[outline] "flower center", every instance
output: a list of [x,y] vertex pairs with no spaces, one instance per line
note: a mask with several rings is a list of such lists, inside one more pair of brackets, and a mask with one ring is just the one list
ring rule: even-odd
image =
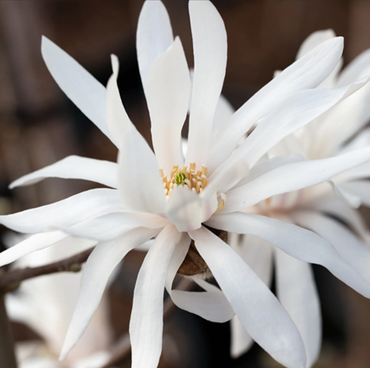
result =
[[180,169],[178,165],[174,165],[169,176],[164,175],[163,169],[160,169],[160,173],[162,178],[164,190],[165,194],[167,201],[172,192],[176,187],[181,185],[186,186],[195,193],[200,194],[207,185],[208,184],[207,173],[207,168],[203,166],[201,170],[196,170],[196,163],[192,163],[187,166],[184,166]]

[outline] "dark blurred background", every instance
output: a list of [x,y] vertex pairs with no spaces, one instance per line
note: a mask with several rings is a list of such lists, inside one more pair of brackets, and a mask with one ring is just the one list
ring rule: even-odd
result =
[[[92,187],[91,183],[50,179],[32,186],[9,191],[8,184],[16,178],[72,154],[116,161],[117,150],[108,140],[60,91],[45,67],[40,52],[41,35],[46,35],[73,57],[105,85],[111,73],[110,54],[114,52],[119,57],[121,65],[119,83],[122,98],[132,121],[149,141],[149,121],[137,67],[135,45],[136,24],[142,4],[142,0],[52,0],[18,1],[0,1],[0,177],[1,213],[8,213],[52,202]],[[344,65],[370,46],[370,1],[361,0],[215,0],[213,2],[223,17],[228,35],[229,52],[226,78],[223,93],[236,109],[273,77],[274,70],[283,69],[293,62],[300,44],[313,31],[331,28],[345,38]],[[315,367],[360,368],[370,367],[370,302],[339,282],[322,268],[314,268],[321,297],[324,325],[324,340],[320,359]],[[187,313],[178,310],[165,319],[164,352],[160,367],[274,367],[279,366],[255,345],[248,354],[236,360],[229,358],[229,325],[209,323]],[[110,289],[111,317],[116,338],[127,331],[134,280],[143,255],[133,252]],[[175,34],[179,35],[185,48],[189,66],[193,66],[191,37],[186,0],[163,0],[170,15]],[[16,340],[26,339],[33,334],[20,326],[14,324]],[[122,367],[130,366],[127,361]]]

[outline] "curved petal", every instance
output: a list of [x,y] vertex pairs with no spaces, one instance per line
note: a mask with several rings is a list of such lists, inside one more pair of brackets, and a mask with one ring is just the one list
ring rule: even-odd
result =
[[146,89],[146,82],[149,70],[154,60],[166,50],[173,43],[173,35],[169,17],[167,12],[162,2],[147,0],[144,4],[140,13],[137,30],[136,41],[137,56],[138,60],[140,74],[144,90]]
[[305,353],[301,337],[292,320],[268,288],[239,256],[225,243],[204,227],[189,234],[194,240],[200,255],[204,258],[243,326],[260,346],[264,349],[276,360],[288,368],[305,367]]
[[300,332],[305,347],[307,360],[306,367],[309,368],[314,364],[318,357],[321,344],[321,319],[320,304],[311,266],[305,262],[296,259],[277,249],[276,252],[276,281],[277,295],[279,300],[287,311]]
[[118,164],[111,162],[71,155],[51,165],[45,167],[32,173],[26,175],[16,180],[10,184],[9,188],[12,189],[15,187],[28,185],[36,183],[46,178],[80,179],[93,181],[113,188],[117,188],[118,182]]
[[43,58],[49,71],[61,89],[67,96],[114,144],[113,138],[110,133],[106,123],[106,92],[105,87],[101,84],[77,62],[50,40],[43,36],[41,50]]
[[305,262],[317,264],[324,266],[335,276],[362,295],[370,299],[370,284],[358,273],[345,262],[329,242],[318,235],[310,231],[289,223],[272,218],[239,212],[239,213],[214,215],[205,225],[231,232],[243,234],[251,234],[259,237],[267,241],[293,257]]
[[338,79],[338,86],[342,86],[352,82],[357,79],[370,74],[370,49],[367,49],[360,54],[345,67],[341,73]]
[[72,226],[84,220],[104,215],[108,213],[121,211],[124,209],[120,200],[117,190],[109,189],[95,189],[86,191],[57,202],[43,206],[8,215],[0,216],[0,223],[13,230],[26,233],[35,233],[42,232],[50,228],[67,227]]
[[194,72],[189,121],[188,149],[186,157],[186,164],[192,163],[196,163],[199,168],[202,165],[206,166],[212,135],[212,127],[215,110],[219,99],[223,84],[225,74],[227,58],[227,37],[225,27],[222,18],[214,6],[210,1],[189,1],[189,9],[193,42],[194,64]]
[[60,229],[71,235],[102,241],[109,241],[121,236],[125,233],[134,228],[141,227],[152,229],[156,229],[163,228],[170,223],[167,219],[160,216],[148,213],[131,213],[129,212],[125,213],[120,212],[116,213],[112,213],[99,217],[86,220],[71,227],[61,228]]
[[[264,283],[269,287],[271,282],[272,274],[272,246],[267,242],[257,237],[250,235],[229,234],[230,245],[251,268]],[[236,358],[248,351],[251,346],[252,346],[253,340],[244,328],[237,317],[236,315],[231,322],[231,355]]]
[[345,154],[319,160],[310,160],[283,165],[271,171],[240,187],[230,190],[227,194],[227,201],[222,211],[223,213],[236,211],[245,209],[263,200],[272,196],[297,190],[324,182],[329,180],[336,175],[342,172],[370,160],[370,147],[360,149],[354,150]]
[[188,110],[190,94],[190,77],[185,55],[180,39],[177,36],[174,43],[160,56],[154,61],[149,71],[147,82],[146,95],[150,116],[153,147],[156,154],[159,166],[164,168],[165,175],[170,174],[174,165],[183,166],[183,157],[181,147],[181,132]]
[[119,63],[118,59],[115,55],[111,55],[111,60],[113,72],[112,76],[109,79],[107,84],[106,101],[106,116],[107,124],[108,128],[115,140],[117,144],[120,149],[122,148],[123,140],[126,133],[132,131],[136,133],[134,134],[140,135],[130,120],[124,107],[122,102],[117,83],[117,81],[119,70]]
[[345,190],[354,195],[360,198],[362,203],[366,206],[370,206],[370,181],[368,180],[358,180],[340,184],[340,188]]
[[328,217],[321,214],[307,211],[298,211],[291,215],[297,223],[312,230],[331,243],[340,256],[357,272],[361,274],[364,278],[370,282],[370,271],[369,267],[370,259],[370,250],[369,246],[358,239],[344,226],[340,223]]
[[339,37],[326,41],[288,67],[247,101],[233,116],[232,120],[228,123],[226,127],[217,134],[212,145],[207,166],[210,173],[229,157],[240,138],[260,119],[268,114],[272,109],[280,104],[290,95],[299,91],[317,87],[332,71],[337,64],[341,56],[343,48],[343,38]]
[[318,89],[301,91],[288,98],[277,108],[273,109],[267,117],[260,122],[254,130],[234,153],[231,159],[235,159],[243,157],[246,160],[248,167],[252,167],[265,153],[282,139],[321,115],[340,101],[353,93],[363,86],[367,81],[367,79],[350,85],[336,89]]
[[43,249],[58,242],[59,241],[68,237],[70,235],[60,231],[54,231],[38,234],[33,235],[17,244],[7,249],[0,253],[0,267],[4,265],[8,264],[26,255],[35,251]]
[[140,228],[133,230],[121,237],[112,241],[98,244],[88,259],[84,267],[81,280],[80,292],[77,303],[65,340],[60,357],[61,360],[65,358],[71,349],[79,339],[86,328],[100,301],[109,277],[113,270],[127,253],[135,247],[140,245],[150,238],[156,235],[159,231]]
[[216,107],[216,108],[213,121],[212,134],[214,136],[222,129],[225,127],[230,120],[235,111],[233,107],[227,99],[222,95],[221,94]]
[[195,282],[199,283],[201,287],[205,288],[206,292],[195,292],[175,290],[172,289],[173,280],[188,251],[191,239],[189,237],[187,233],[183,233],[181,240],[176,246],[168,270],[166,284],[166,288],[173,302],[180,308],[194,314],[198,315],[207,320],[214,322],[222,323],[230,320],[234,314],[234,312],[221,290],[201,280],[201,281],[194,277]]
[[155,156],[141,135],[135,129],[126,133],[122,140],[123,144],[118,156],[119,172],[119,191],[122,201],[127,208],[134,211],[156,213],[164,213],[165,209],[165,197],[163,189],[163,183],[161,179],[158,164]]
[[335,37],[335,33],[332,29],[329,29],[325,30],[321,30],[314,32],[307,37],[303,42],[300,47],[296,58],[299,59],[306,54],[325,41],[331,39]]
[[148,252],[140,269],[135,286],[132,310],[129,330],[132,349],[132,368],[156,368],[158,364],[161,352],[162,342],[163,320],[163,301],[164,289],[167,272],[176,244],[180,239],[181,235],[172,224],[162,230]]

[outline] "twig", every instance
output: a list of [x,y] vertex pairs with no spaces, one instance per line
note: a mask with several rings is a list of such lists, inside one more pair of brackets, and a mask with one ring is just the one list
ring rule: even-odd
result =
[[86,262],[87,259],[92,252],[94,248],[94,246],[78,254],[62,260],[42,266],[36,267],[28,267],[21,269],[16,269],[7,273],[2,277],[0,279],[0,291],[4,294],[17,288],[22,281],[39,276],[44,275],[60,272],[80,272],[82,263]]
[[[127,333],[121,337],[117,342],[111,351],[111,355],[109,361],[103,366],[100,368],[109,368],[113,367],[127,359],[131,351],[131,347],[130,343],[129,334]],[[163,313],[166,318],[175,310],[175,305],[169,296],[164,303]],[[178,284],[176,288],[178,290],[191,290],[192,281],[184,277]]]

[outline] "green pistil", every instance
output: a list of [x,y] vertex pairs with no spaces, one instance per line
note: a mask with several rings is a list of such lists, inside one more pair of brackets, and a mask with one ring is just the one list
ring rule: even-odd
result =
[[178,185],[188,185],[185,182],[185,181],[187,178],[186,174],[180,171],[176,176],[175,179],[175,183]]

